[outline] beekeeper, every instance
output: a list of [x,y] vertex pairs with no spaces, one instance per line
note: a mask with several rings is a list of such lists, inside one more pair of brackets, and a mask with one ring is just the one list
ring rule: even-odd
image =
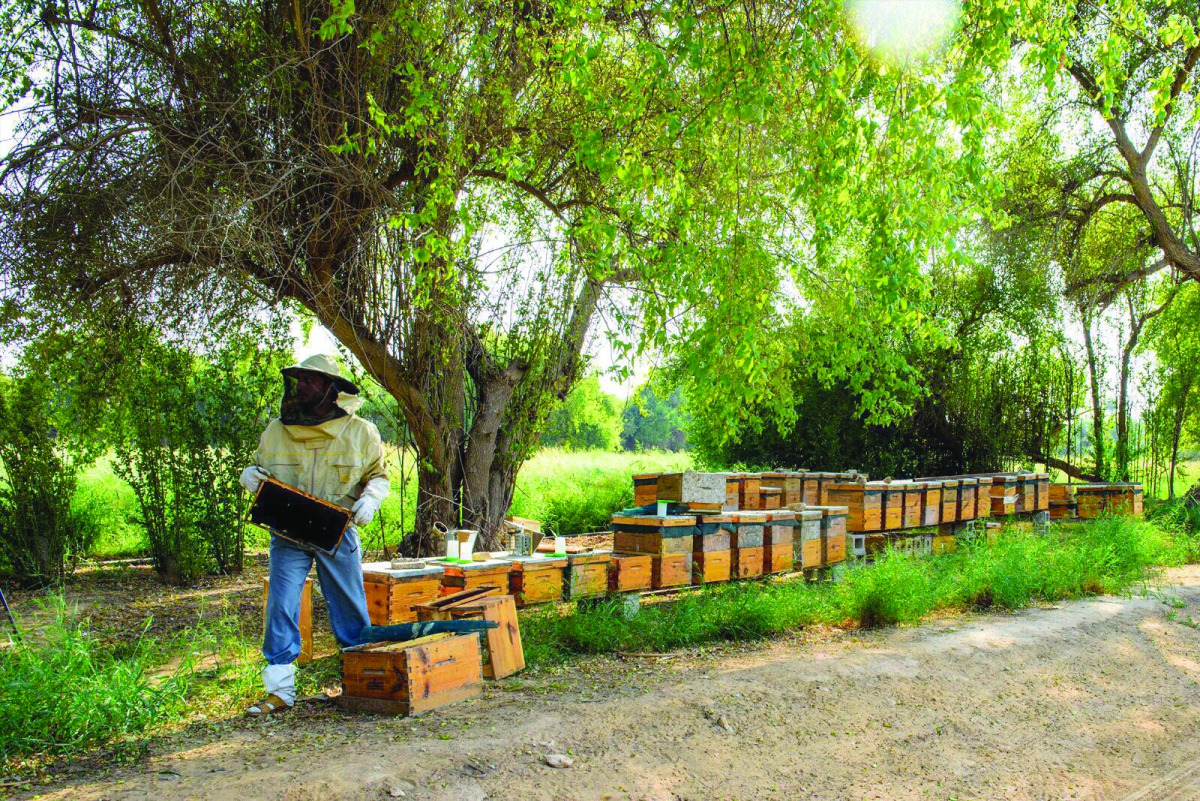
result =
[[299,624],[302,590],[314,561],[335,638],[342,647],[355,643],[362,628],[369,624],[362,574],[360,542],[354,526],[368,525],[390,490],[379,433],[375,425],[354,414],[362,402],[357,385],[343,377],[337,364],[329,356],[315,355],[282,370],[284,387],[280,418],[272,420],[261,437],[252,465],[242,473],[241,484],[253,495],[268,476],[353,511],[353,524],[332,557],[273,535],[270,542],[269,582],[263,650],[267,663],[262,672],[266,697],[249,708],[247,714],[260,715],[285,710],[295,704],[295,662],[302,648]]

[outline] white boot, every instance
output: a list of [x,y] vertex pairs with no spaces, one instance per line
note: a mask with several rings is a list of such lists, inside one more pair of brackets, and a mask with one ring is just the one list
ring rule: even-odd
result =
[[295,683],[295,674],[296,670],[294,664],[267,665],[262,671],[263,684],[268,697],[248,708],[247,714],[254,715],[261,715],[281,711],[294,705],[296,696]]

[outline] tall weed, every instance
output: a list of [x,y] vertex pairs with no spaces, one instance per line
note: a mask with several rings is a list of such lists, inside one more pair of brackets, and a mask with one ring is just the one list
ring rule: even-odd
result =
[[185,668],[154,683],[146,675],[156,656],[155,644],[144,637],[119,650],[95,642],[87,628],[71,618],[60,596],[52,596],[54,621],[38,640],[20,640],[0,652],[0,763],[6,764],[35,755],[70,755],[136,735],[165,720],[182,707],[189,682]]

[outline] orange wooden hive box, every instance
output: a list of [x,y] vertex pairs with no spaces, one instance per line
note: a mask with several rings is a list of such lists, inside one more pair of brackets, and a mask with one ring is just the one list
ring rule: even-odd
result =
[[906,486],[906,482],[892,481],[894,482],[882,482],[882,526],[884,531],[893,531],[902,529],[904,525],[903,509],[904,493]]
[[657,491],[658,473],[638,474],[632,477],[635,497],[634,502],[636,506],[646,506],[655,503],[658,498]]
[[729,580],[731,568],[731,543],[734,520],[732,514],[699,516],[693,541],[692,572],[692,584],[714,583]]
[[923,487],[921,483],[912,481],[896,482],[901,485],[902,497],[902,528],[906,529],[920,527],[922,523],[922,507]]
[[883,484],[879,482],[861,483],[860,482],[831,484],[826,492],[827,500],[820,505],[844,506],[849,508],[847,527],[849,532],[870,532],[882,530],[883,520]]
[[943,482],[938,480],[921,478],[916,481],[922,488],[921,511],[921,526],[933,526],[941,523]]
[[959,497],[961,489],[961,479],[952,477],[945,477],[940,479],[942,483],[942,498],[941,523],[958,522],[959,518]]
[[509,587],[509,575],[512,569],[512,561],[507,559],[503,560],[495,559],[477,562],[456,564],[446,563],[442,583],[441,593],[444,595],[485,585],[489,585],[505,589]]
[[526,557],[513,557],[509,578],[509,592],[514,598],[517,606],[522,608],[528,605],[560,601],[564,594],[564,576],[568,561],[566,557],[552,557],[536,554]]
[[690,585],[692,576],[692,562],[693,554],[690,552],[659,555],[652,556],[651,575],[651,584],[654,589],[662,589]]
[[568,555],[567,560],[566,575],[564,581],[564,598],[569,601],[606,594],[608,586],[608,567],[612,558],[612,553],[608,551],[596,551],[596,552]]
[[816,568],[825,566],[825,539],[822,535],[824,512],[824,507],[806,508],[797,512],[799,534],[793,543],[793,564],[803,568]]
[[732,515],[734,530],[731,539],[731,574],[733,578],[749,578],[763,575],[763,546],[767,516],[762,512],[740,512]]
[[388,561],[362,564],[364,586],[370,623],[379,626],[416,621],[413,605],[436,599],[440,595],[445,565],[428,563],[426,567],[410,569],[393,570]]
[[958,505],[956,516],[959,521],[967,521],[975,519],[977,504],[976,500],[979,488],[979,478],[965,477],[960,479]]
[[669,554],[678,553],[691,553],[693,545],[692,538],[695,532],[697,518],[693,515],[642,516],[641,515],[612,515],[610,526],[613,532],[613,551],[620,553]]
[[653,556],[649,554],[622,554],[614,553],[608,568],[608,590],[612,593],[630,592],[649,589],[652,585],[652,566]]
[[761,509],[761,478],[756,474],[741,474],[738,479],[738,509],[752,511]]
[[799,524],[798,513],[792,510],[777,510],[767,512],[767,522],[764,529],[764,557],[763,571],[765,575],[793,570],[794,565],[794,547],[796,530]]
[[407,642],[366,644],[345,649],[342,654],[344,693],[338,697],[338,705],[353,710],[391,714],[416,715],[444,705],[478,695],[482,685],[482,661],[479,636],[471,634],[437,634]]
[[496,622],[498,627],[478,633],[482,649],[481,653],[483,676],[489,679],[501,679],[522,670],[525,664],[515,601],[511,595],[494,594],[481,587],[442,597],[417,607],[418,619],[422,621],[444,620],[480,619]]

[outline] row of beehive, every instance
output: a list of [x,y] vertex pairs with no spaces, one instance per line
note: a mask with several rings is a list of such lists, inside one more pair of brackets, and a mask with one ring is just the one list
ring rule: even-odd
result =
[[848,550],[846,524],[848,511],[843,507],[816,507],[803,509],[707,516],[613,516],[614,552],[605,551],[557,556],[500,557],[467,564],[445,564],[436,559],[426,560],[422,568],[395,570],[387,563],[368,563],[363,566],[368,612],[373,625],[415,621],[414,607],[447,594],[490,584],[512,593],[519,606],[600,596],[607,593],[669,588],[781,573],[801,567],[826,567],[846,560]]
[[1049,475],[1044,473],[953,476],[897,481],[868,481],[865,475],[854,473],[771,472],[758,474],[740,473],[687,473],[634,475],[635,502],[646,515],[654,504],[666,504],[671,512],[702,515],[730,512],[796,508],[797,504],[845,506],[849,509],[848,531],[856,533],[902,530],[1025,512],[1049,510]]
[[1050,487],[1050,517],[1056,520],[1093,519],[1107,513],[1111,514],[1141,516],[1143,512],[1143,489],[1141,485],[1130,483],[1086,483],[1077,485],[1055,484]]

